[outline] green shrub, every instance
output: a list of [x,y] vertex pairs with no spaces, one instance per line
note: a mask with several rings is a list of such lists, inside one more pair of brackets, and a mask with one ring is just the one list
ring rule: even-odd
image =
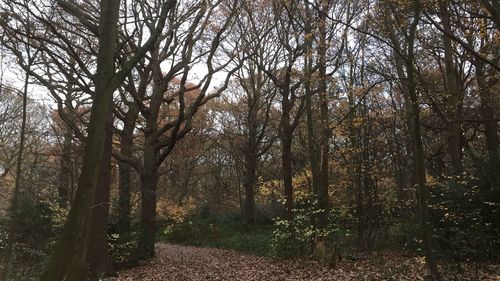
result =
[[[449,177],[445,183],[435,185],[431,190],[431,198],[430,202],[432,223],[435,229],[434,235],[438,246],[438,252],[442,257],[461,260],[471,259],[478,260],[500,258],[500,229],[492,214],[499,210],[498,197],[494,196],[494,191],[484,187],[486,178],[481,178],[465,173],[459,176]],[[492,173],[489,177],[495,177]]]
[[[33,198],[22,198],[18,208],[12,215],[16,224],[14,232],[12,258],[8,261],[2,261],[2,264],[10,264],[10,270],[7,280],[35,280],[46,264],[48,256],[55,242],[55,238],[61,231],[64,222],[64,218],[67,211],[50,202],[38,201]],[[9,219],[4,217],[0,223],[0,239],[3,253],[7,242]]]
[[314,217],[326,211],[318,207],[318,201],[311,195],[307,195],[297,201],[296,206],[293,210],[293,219],[289,220],[280,218],[275,218],[275,228],[273,232],[272,245],[272,253],[277,256],[285,258],[304,256],[312,254],[312,247],[314,238],[318,236],[327,237],[327,242],[335,240],[332,238],[338,231],[337,227],[338,215],[334,210],[330,211],[328,215],[328,225],[323,229],[319,229],[314,226]]
[[136,240],[128,239],[119,236],[119,234],[109,233],[108,236],[108,241],[109,251],[114,268],[117,269],[129,267],[133,266],[137,264],[137,260],[135,257],[135,252],[137,248],[137,244]]
[[203,218],[195,217],[180,223],[166,223],[158,234],[158,239],[166,242],[197,246],[210,247],[235,250],[257,255],[266,256],[271,254],[271,250],[272,226],[259,224],[253,225],[242,222],[240,215],[230,214],[219,216],[215,216]]

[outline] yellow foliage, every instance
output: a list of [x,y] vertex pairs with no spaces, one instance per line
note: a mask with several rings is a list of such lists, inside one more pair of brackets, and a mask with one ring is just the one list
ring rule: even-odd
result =
[[431,186],[435,186],[437,183],[436,179],[432,176],[428,174],[426,176],[426,181],[427,185]]
[[192,197],[188,197],[178,203],[175,203],[169,200],[165,199],[160,200],[157,205],[157,213],[160,218],[169,219],[179,223],[183,222],[196,208],[195,201]]

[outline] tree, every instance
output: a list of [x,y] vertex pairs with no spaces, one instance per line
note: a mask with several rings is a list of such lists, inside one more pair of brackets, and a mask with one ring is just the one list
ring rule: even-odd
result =
[[410,113],[408,115],[411,120],[411,127],[409,131],[411,136],[414,152],[414,167],[416,175],[418,205],[421,236],[423,241],[423,246],[425,253],[426,259],[431,275],[432,279],[440,280],[440,275],[434,255],[432,245],[432,227],[429,221],[429,216],[427,208],[428,192],[426,184],[426,177],[425,166],[424,149],[421,135],[420,110],[415,74],[415,68],[414,64],[415,56],[414,44],[419,21],[420,21],[422,7],[420,1],[416,0],[411,3],[412,19],[408,27],[405,55],[404,57],[406,74],[405,81],[408,92],[407,100],[409,98],[410,106],[408,109]]
[[[161,31],[173,1],[164,2],[156,25],[151,30],[151,37],[135,54],[131,59],[124,63],[122,68],[115,74],[114,57],[116,30],[119,14],[120,1],[101,1],[99,10],[100,20],[98,25],[94,25],[85,18],[86,13],[72,4],[64,1],[58,1],[59,5],[68,11],[93,33],[98,35],[99,46],[96,58],[97,63],[96,70],[93,80],[95,87],[93,94],[93,100],[84,151],[82,167],[74,202],[69,213],[65,228],[47,268],[40,280],[82,280],[85,276],[86,258],[90,229],[90,216],[95,196],[98,177],[101,161],[100,156],[104,150],[104,141],[106,134],[106,122],[112,99],[112,95],[116,88],[121,84],[132,68],[145,54]],[[2,25],[10,32],[11,36],[31,36],[36,39],[33,44],[44,46],[43,55],[53,55],[57,57],[57,53],[52,53],[46,45],[50,45],[44,37],[39,37],[35,32],[23,34],[10,26],[14,21],[6,22]],[[48,20],[49,16],[46,11],[35,12],[27,8],[29,15],[42,24],[52,28],[54,23]],[[24,69],[43,84],[50,85],[40,74],[30,70],[21,65]],[[30,7],[31,3],[20,3],[16,2],[12,4],[22,7]],[[55,32],[63,42],[69,42],[68,38],[59,33]],[[65,44],[70,54],[75,54],[70,44]],[[79,57],[72,56],[80,63]],[[22,18],[14,17],[19,22]],[[61,46],[54,43],[56,47]]]
[[[428,187],[426,185],[426,179],[424,146],[422,141],[419,98],[417,87],[417,79],[415,63],[416,58],[415,51],[415,43],[417,39],[417,30],[421,18],[422,8],[422,3],[418,0],[407,2],[404,6],[398,7],[391,1],[379,3],[386,6],[381,10],[385,10],[385,15],[398,22],[397,27],[403,27],[396,29],[390,22],[385,22],[385,31],[391,43],[390,46],[395,54],[395,61],[399,79],[401,79],[402,89],[406,110],[406,120],[411,142],[411,149],[413,160],[412,166],[414,173],[414,179],[417,189],[417,199],[419,219],[419,229],[427,264],[432,278],[440,281],[440,276],[432,246],[432,226],[430,223],[427,202],[429,195]],[[397,12],[404,12],[408,13],[408,19],[399,19],[395,16]],[[401,43],[396,34],[402,34],[404,39]]]
[[[228,147],[230,152],[234,155],[235,165],[242,177],[242,182],[244,194],[244,200],[242,200],[242,214],[247,223],[256,224],[256,204],[255,197],[261,158],[274,143],[276,136],[271,134],[269,131],[272,106],[276,92],[272,85],[265,78],[266,76],[262,73],[254,72],[255,68],[243,66],[241,71],[228,87],[227,94],[216,106],[217,113],[220,114],[219,121],[222,126],[222,130],[219,134],[223,137],[222,145]],[[240,77],[242,71],[248,71],[249,77]]]
[[[271,147],[275,138],[268,135],[270,114],[276,91],[269,78],[259,66],[272,67],[276,62],[270,49],[270,29],[273,24],[269,15],[269,8],[264,2],[252,3],[244,1],[242,5],[242,12],[236,23],[235,30],[232,35],[235,37],[232,44],[240,48],[236,58],[241,67],[236,74],[234,85],[229,90],[229,96],[221,106],[228,107],[221,110],[227,112],[229,120],[235,120],[227,125],[228,137],[233,139],[236,152],[241,157],[241,173],[243,177],[244,200],[243,209],[243,216],[248,223],[255,223],[256,217],[256,209],[255,196],[260,158]],[[253,60],[246,60],[250,56]]]
[[[0,280],[5,280],[10,270],[10,262],[12,255],[17,223],[16,220],[16,213],[20,203],[20,196],[22,196],[21,183],[23,164],[23,154],[25,147],[26,132],[27,112],[28,89],[30,76],[26,72],[22,97],[22,112],[19,142],[19,146],[17,154],[15,177],[15,184],[10,206],[10,212],[9,232],[6,250],[4,257],[5,261],[7,261],[6,265],[0,273]],[[31,56],[33,56],[28,48],[27,52],[28,56],[28,64],[26,67],[30,68],[33,60]]]
[[294,20],[294,16],[299,6],[297,3],[283,3],[279,1],[273,1],[271,11],[275,24],[272,29],[270,35],[273,41],[278,44],[268,49],[274,54],[272,59],[274,66],[259,65],[259,61],[253,60],[261,70],[262,69],[279,90],[281,111],[279,139],[281,143],[281,157],[284,200],[285,200],[284,217],[290,220],[293,216],[293,208],[294,204],[293,193],[293,184],[292,149],[293,133],[298,124],[303,111],[304,99],[300,98],[298,92],[303,80],[297,69],[299,61],[304,51],[303,44],[301,41],[303,31],[300,27]]
[[[204,1],[187,3],[178,3],[174,5],[176,9],[167,22],[167,30],[154,42],[154,46],[149,53],[149,62],[142,61],[138,66],[143,67],[137,73],[144,73],[139,76],[138,87],[131,86],[127,88],[145,121],[140,128],[143,133],[142,159],[138,161],[126,155],[114,154],[121,160],[139,169],[141,184],[141,229],[138,242],[138,254],[140,258],[145,259],[153,257],[156,231],[156,214],[158,173],[160,167],[174,148],[178,140],[184,137],[192,128],[192,121],[199,108],[213,98],[217,97],[226,87],[230,76],[238,68],[230,69],[221,87],[214,92],[209,93],[209,88],[214,74],[226,68],[231,61],[231,57],[220,64],[215,64],[214,57],[219,50],[219,45],[231,28],[236,2],[215,1],[208,3]],[[198,83],[189,83],[188,78],[193,72],[191,67],[203,61],[206,65],[206,73]],[[223,17],[220,22],[212,23],[211,17],[219,14]],[[168,62],[169,66],[168,70],[163,70],[162,65]],[[152,17],[147,17],[147,21],[154,21]],[[202,47],[202,52],[196,49]],[[150,66],[151,71],[146,70]]]
[[[12,259],[14,242],[14,238],[17,231],[16,214],[18,210],[22,194],[23,193],[21,184],[23,171],[23,155],[25,147],[27,120],[27,114],[28,90],[30,79],[29,71],[33,66],[35,60],[38,53],[37,49],[32,50],[29,44],[24,44],[14,41],[10,41],[9,43],[18,48],[24,48],[25,56],[21,62],[24,68],[28,69],[25,73],[23,90],[22,95],[22,110],[19,137],[19,148],[18,146],[15,174],[15,181],[13,194],[11,200],[9,215],[10,215],[8,239],[6,248],[5,259],[7,263],[0,273],[0,280],[5,280],[10,270],[10,260]],[[29,17],[27,23],[27,28],[31,28]],[[7,38],[1,38],[5,40],[10,40]]]

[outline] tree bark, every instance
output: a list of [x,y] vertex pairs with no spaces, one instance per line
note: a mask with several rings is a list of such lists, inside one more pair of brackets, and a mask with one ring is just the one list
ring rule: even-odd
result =
[[[261,90],[259,86],[258,90],[254,88],[247,93],[247,101],[248,115],[247,119],[248,135],[246,142],[246,147],[244,148],[245,174],[244,185],[245,193],[244,216],[247,222],[252,224],[256,222],[255,198],[255,194],[259,148],[258,131],[258,112],[260,108],[260,93],[256,92]],[[253,83],[261,83],[261,81],[257,81]]]
[[284,218],[291,220],[293,217],[294,200],[293,189],[293,184],[292,157],[292,153],[291,148],[293,136],[293,131],[290,124],[290,112],[291,106],[288,100],[288,95],[283,95],[282,105],[281,128],[282,155],[282,168],[283,184],[285,201]]
[[87,280],[93,281],[101,280],[102,278],[114,275],[111,259],[108,248],[108,223],[111,177],[111,168],[112,142],[113,134],[112,130],[113,122],[113,115],[108,116],[106,135],[105,138],[104,151],[102,155],[102,166],[99,175],[96,193],[92,212],[91,223],[91,229],[89,241],[89,248],[87,256],[88,271]]
[[254,149],[253,151],[248,151],[248,152],[245,158],[245,171],[244,188],[245,192],[244,211],[244,216],[247,222],[252,224],[256,221],[255,198],[256,173],[257,157],[257,153]]
[[[329,118],[327,93],[326,54],[327,47],[326,32],[326,16],[330,7],[328,1],[323,1],[320,8],[318,20],[316,18],[317,28],[313,30],[309,21],[313,20],[310,14],[309,7],[309,3],[305,3],[306,14],[305,35],[305,51],[306,55],[305,62],[305,79],[304,83],[305,91],[306,122],[308,137],[308,146],[312,177],[312,187],[313,193],[317,202],[317,207],[320,211],[314,215],[314,223],[317,233],[314,245],[314,253],[318,258],[326,258],[325,239],[323,232],[327,225],[328,221],[329,202],[328,197],[329,175],[329,166],[328,162],[329,152]],[[313,89],[312,91],[313,54],[312,40],[316,32],[317,36],[318,45],[317,50],[317,57],[318,79],[317,88],[319,107],[319,121],[317,125],[314,121],[312,106]],[[315,131],[317,127],[318,132]]]
[[62,149],[60,167],[59,184],[58,188],[59,198],[59,207],[66,208],[68,204],[71,200],[70,195],[72,189],[71,186],[71,176],[72,172],[71,163],[72,143],[72,139],[73,135],[70,128],[65,127],[64,129]]
[[120,0],[100,1],[99,40],[99,47],[97,59],[97,71],[94,79],[95,85],[95,90],[87,136],[83,156],[83,162],[75,198],[61,237],[56,245],[55,250],[50,259],[47,267],[40,277],[40,281],[80,280],[78,276],[85,272],[86,260],[89,237],[89,230],[91,211],[91,207],[94,202],[98,177],[101,167],[102,155],[104,151],[104,146],[108,116],[110,111],[114,88],[111,86],[114,74],[114,53],[116,42],[117,24],[120,5]]
[[414,0],[414,10],[413,19],[410,27],[408,39],[406,63],[407,78],[406,80],[408,87],[409,98],[411,102],[412,118],[414,126],[410,132],[414,147],[414,164],[417,183],[417,192],[419,215],[419,224],[423,245],[424,252],[432,280],[441,280],[436,260],[433,252],[432,239],[432,226],[429,219],[427,200],[429,196],[429,192],[426,183],[425,161],[424,150],[421,134],[420,121],[420,110],[416,87],[414,62],[415,58],[414,51],[414,43],[416,36],[417,27],[420,20],[421,12],[421,4],[419,0]]
[[[313,194],[318,195],[320,182],[320,152],[317,139],[316,130],[317,125],[314,119],[314,115],[312,102],[313,96],[312,81],[313,63],[313,53],[312,42],[313,36],[306,36],[305,41],[305,70],[304,68],[305,76],[304,84],[305,94],[305,106],[308,149],[309,158],[312,178],[312,182],[311,182]],[[312,19],[310,13],[308,1],[305,1],[306,13],[307,17],[304,25],[306,34],[313,34],[312,26],[310,22]]]
[[[463,137],[460,120],[461,118],[461,107],[463,98],[463,94],[459,83],[459,79],[453,59],[453,48],[451,42],[451,38],[445,34],[443,35],[445,67],[446,101],[447,99],[446,109],[447,117],[448,117],[446,130],[447,136],[447,149],[449,161],[451,169],[451,174],[456,175],[460,174],[462,171],[462,141]],[[440,2],[440,15],[443,27],[446,33],[452,33],[449,12],[447,8],[447,3]]]
[[[130,225],[131,221],[130,214],[130,200],[132,180],[132,166],[128,163],[124,161],[119,161],[119,178],[118,221],[117,230],[121,240],[126,241],[130,239]],[[132,158],[133,148],[133,141],[135,124],[139,111],[138,107],[135,103],[131,103],[125,119],[123,129],[121,133],[120,154],[128,158]]]
[[327,91],[327,63],[326,59],[327,45],[327,30],[326,23],[329,6],[329,1],[322,1],[321,8],[321,12],[319,16],[319,36],[318,49],[319,63],[318,67],[319,77],[318,87],[320,107],[320,137],[319,141],[320,153],[319,187],[318,194],[318,199],[319,207],[324,211],[318,214],[318,225],[322,230],[326,227],[328,222],[329,202],[328,194],[329,182],[329,146],[330,132],[329,115]]
[[495,119],[495,101],[494,96],[490,89],[494,88],[498,82],[498,78],[490,77],[491,82],[488,84],[485,71],[485,62],[476,59],[475,63],[477,84],[478,84],[480,101],[481,106],[480,110],[483,121],[485,138],[486,138],[486,146],[488,153],[488,158],[491,163],[496,163],[499,159],[499,153],[498,149],[499,145],[498,130],[498,123]]
[[154,246],[156,239],[156,212],[157,194],[158,168],[156,164],[157,151],[154,144],[146,135],[143,160],[143,166],[140,177],[141,179],[141,228],[138,243],[138,251],[139,259],[148,259],[154,257],[155,253],[154,250]]

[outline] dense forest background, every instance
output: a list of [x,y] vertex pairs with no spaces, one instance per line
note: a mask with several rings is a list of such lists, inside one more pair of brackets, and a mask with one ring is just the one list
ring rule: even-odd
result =
[[[389,251],[424,257],[429,280],[465,280],[473,263],[477,268],[470,280],[479,280],[478,266],[497,264],[500,257],[500,163],[499,144],[500,114],[500,3],[496,0],[257,0],[107,0],[12,0],[0,2],[0,250],[2,254],[0,280],[97,280],[155,257],[155,242],[228,248],[263,256],[316,259],[331,265]],[[392,280],[389,272],[382,280]]]

